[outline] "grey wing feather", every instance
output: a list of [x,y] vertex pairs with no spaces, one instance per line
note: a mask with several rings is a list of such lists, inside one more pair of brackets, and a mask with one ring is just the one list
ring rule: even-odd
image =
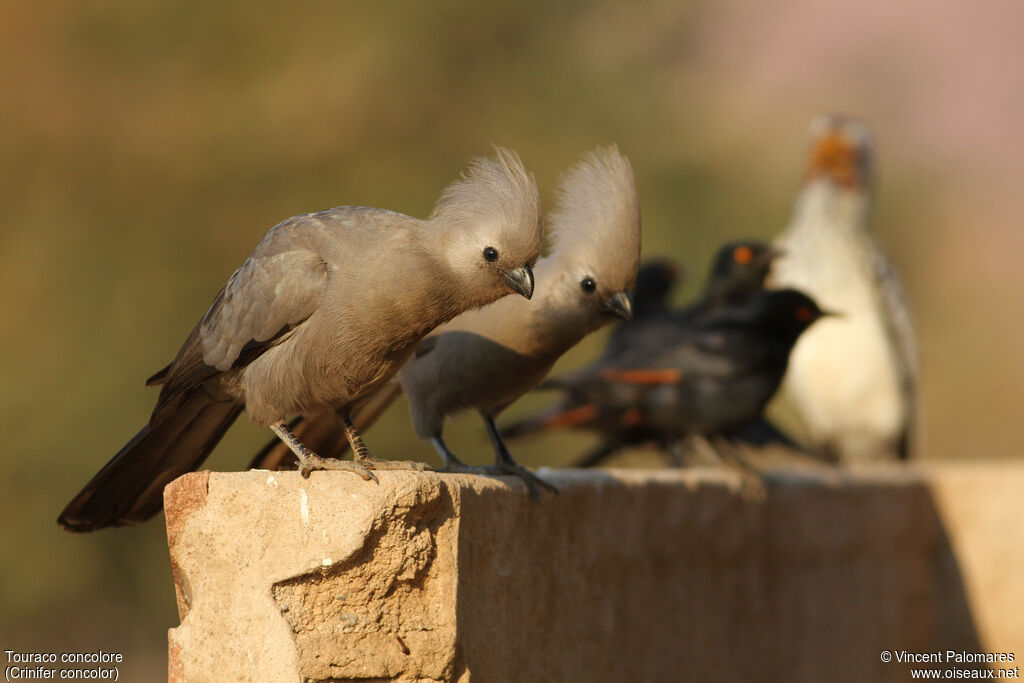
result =
[[907,293],[899,275],[890,263],[879,245],[869,237],[867,251],[869,255],[871,267],[879,286],[880,299],[886,314],[885,319],[895,343],[898,356],[901,386],[906,409],[906,430],[901,447],[901,457],[908,458],[910,440],[916,415],[917,387],[919,370],[917,348],[917,340]]
[[305,320],[319,307],[328,276],[328,267],[309,239],[291,238],[297,230],[315,227],[306,225],[307,217],[297,217],[277,226],[263,239],[254,252],[234,273],[200,324],[199,332],[203,362],[221,371],[229,370],[238,360],[243,349],[279,338],[282,333]]

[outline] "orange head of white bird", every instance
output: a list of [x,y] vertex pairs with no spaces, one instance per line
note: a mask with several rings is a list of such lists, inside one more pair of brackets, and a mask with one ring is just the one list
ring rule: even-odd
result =
[[813,122],[810,129],[811,147],[805,177],[805,183],[820,179],[827,179],[840,188],[858,191],[866,190],[870,182],[872,141],[870,132],[866,124],[851,118],[833,115],[820,117]]

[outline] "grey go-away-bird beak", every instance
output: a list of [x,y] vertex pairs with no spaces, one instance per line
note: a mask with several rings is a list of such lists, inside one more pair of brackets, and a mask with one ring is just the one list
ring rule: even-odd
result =
[[628,320],[632,318],[632,296],[627,292],[620,292],[605,301],[605,305],[607,310],[616,316],[624,320]]
[[504,272],[504,279],[509,288],[527,299],[531,299],[534,288],[534,278],[532,270],[528,265],[511,271]]

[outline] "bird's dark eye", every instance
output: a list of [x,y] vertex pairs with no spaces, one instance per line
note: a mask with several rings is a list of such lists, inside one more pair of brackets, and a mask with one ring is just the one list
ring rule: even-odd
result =
[[586,277],[580,282],[582,290],[586,293],[593,293],[596,289],[596,285],[592,278]]
[[483,251],[483,255],[485,259],[489,262],[495,262],[499,258],[499,254],[495,248],[488,246]]

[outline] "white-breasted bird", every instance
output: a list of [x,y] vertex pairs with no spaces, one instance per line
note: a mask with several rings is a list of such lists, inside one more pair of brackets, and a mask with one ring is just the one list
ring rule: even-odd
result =
[[[535,264],[536,286],[533,299],[519,303],[508,298],[462,315],[434,331],[417,348],[412,359],[396,378],[408,398],[414,430],[420,438],[429,439],[443,459],[445,471],[519,475],[535,495],[537,485],[547,485],[516,463],[508,451],[494,422],[498,414],[545,378],[557,359],[586,335],[618,317],[627,319],[631,313],[630,291],[635,283],[640,251],[640,212],[631,166],[613,145],[592,150],[564,176],[556,208],[548,214],[547,224],[555,246]],[[442,437],[443,422],[450,416],[470,408],[478,412],[485,423],[495,451],[495,466],[473,467],[465,465],[449,450]],[[348,446],[337,430],[337,418],[328,414],[304,420],[295,427],[296,433],[324,452],[335,455]],[[394,383],[353,418],[360,429],[373,422],[399,393]],[[257,456],[253,466],[274,469],[290,456],[281,447],[272,445]]]
[[806,174],[790,224],[775,242],[784,254],[774,262],[769,285],[796,288],[811,294],[822,307],[840,314],[820,322],[799,339],[792,355],[781,393],[800,418],[814,447],[842,461],[888,458],[906,459],[910,456],[916,414],[917,368],[916,340],[903,286],[869,229],[874,161],[872,136],[865,123],[838,115],[817,118],[811,125],[811,147]]

